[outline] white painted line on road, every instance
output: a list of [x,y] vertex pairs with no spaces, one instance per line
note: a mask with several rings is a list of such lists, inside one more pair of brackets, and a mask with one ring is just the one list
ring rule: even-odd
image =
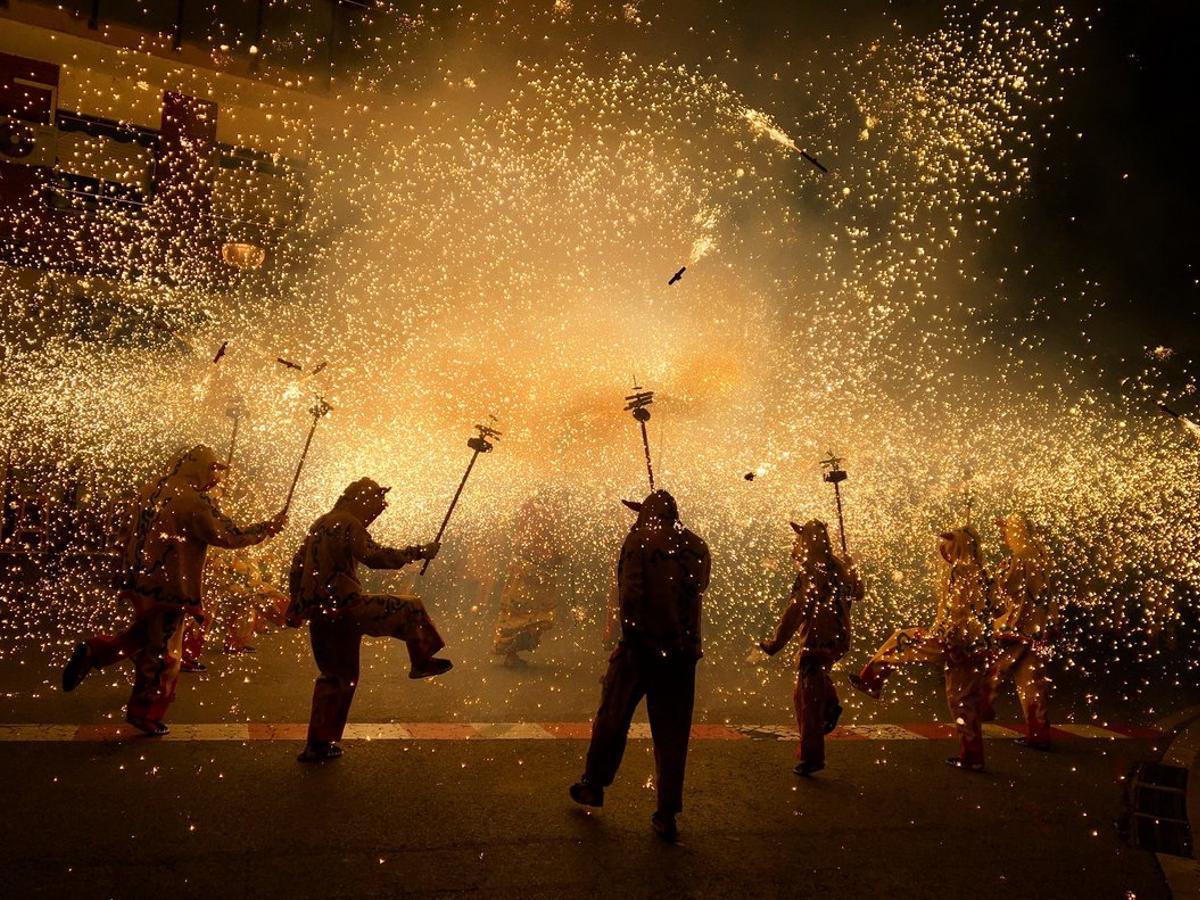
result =
[[1102,739],[1127,739],[1127,735],[1098,726],[1086,724],[1053,725],[1056,730],[1065,732],[1079,738]]
[[17,742],[68,741],[73,741],[79,726],[71,725],[0,725],[0,742],[7,741]]
[[[590,735],[590,722],[538,722],[473,723],[445,722],[441,723],[354,723],[347,725],[343,739],[371,741],[435,740],[586,740]],[[306,723],[250,723],[174,723],[165,740],[172,742],[220,741],[225,742],[303,741],[307,728]],[[114,742],[141,739],[145,736],[127,724],[68,725],[66,724],[0,724],[0,742]],[[877,741],[953,739],[955,726],[944,723],[919,723],[897,724],[874,723],[841,725],[827,737],[831,740]],[[734,725],[697,723],[693,728],[692,740],[760,740],[795,741],[799,735],[794,725]],[[1128,733],[1091,724],[1054,725],[1055,736],[1067,739],[1104,739],[1157,738],[1159,733],[1149,729],[1126,729]],[[986,723],[983,730],[988,739],[1012,740],[1025,734],[1023,726]],[[628,736],[632,740],[650,740],[651,732],[647,722],[633,722]]]

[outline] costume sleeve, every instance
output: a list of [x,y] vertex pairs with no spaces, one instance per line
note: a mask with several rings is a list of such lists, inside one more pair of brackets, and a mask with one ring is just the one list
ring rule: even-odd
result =
[[269,522],[261,522],[244,528],[237,525],[216,507],[208,497],[201,495],[191,517],[191,529],[196,536],[207,544],[227,549],[234,549],[258,544],[268,537]]
[[375,542],[366,528],[357,522],[351,527],[350,540],[354,559],[372,569],[398,569],[409,563],[422,558],[422,548],[418,546],[398,548],[384,547]]
[[690,598],[687,612],[689,619],[687,626],[698,647],[701,642],[702,620],[702,605],[703,595],[709,585],[711,568],[711,557],[706,544],[700,541],[699,565],[693,594]]
[[619,614],[622,626],[628,622],[637,625],[636,620],[644,606],[644,575],[643,554],[640,537],[632,532],[623,545],[619,560],[617,573]]
[[794,583],[788,605],[778,622],[772,636],[761,644],[763,650],[769,655],[774,655],[784,648],[794,635],[804,620],[808,612],[808,582],[803,574],[798,574]]

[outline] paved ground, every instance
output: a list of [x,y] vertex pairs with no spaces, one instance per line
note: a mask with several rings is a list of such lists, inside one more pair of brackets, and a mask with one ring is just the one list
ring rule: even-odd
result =
[[1052,756],[1026,757],[1013,744],[992,747],[992,773],[971,778],[939,764],[951,745],[942,741],[839,744],[825,774],[804,783],[790,773],[790,746],[767,742],[714,742],[699,744],[691,757],[683,843],[664,847],[649,832],[651,758],[648,743],[634,744],[604,810],[591,816],[571,806],[564,789],[578,772],[584,744],[574,741],[354,742],[339,763],[317,768],[300,767],[289,744],[141,743],[132,745],[8,743],[0,747],[6,771],[20,773],[8,793],[0,864],[13,895],[142,896],[167,888],[184,896],[349,896],[373,893],[482,891],[492,895],[557,896],[595,893],[778,896],[1010,896],[1162,897],[1166,890],[1153,855],[1120,847],[1110,825],[1119,805],[1116,779],[1125,759],[1149,748],[1080,742]]
[[[1168,897],[1155,856],[1120,845],[1112,825],[1121,805],[1121,776],[1130,760],[1157,756],[1159,742],[1141,736],[1064,740],[1054,755],[1031,754],[1008,740],[989,740],[989,772],[977,777],[943,766],[955,743],[937,737],[946,714],[937,673],[917,671],[896,681],[882,704],[852,694],[840,672],[848,726],[893,723],[936,739],[905,739],[879,726],[831,743],[829,769],[806,782],[790,773],[792,746],[746,728],[790,721],[790,670],[784,659],[763,670],[746,668],[732,647],[713,646],[700,671],[696,721],[714,727],[692,746],[681,845],[664,847],[650,833],[652,759],[649,741],[634,742],[604,811],[589,815],[570,804],[565,788],[579,774],[585,743],[575,736],[594,710],[604,655],[591,633],[564,628],[527,671],[501,669],[487,654],[486,629],[445,629],[457,668],[440,682],[409,682],[402,647],[382,640],[368,643],[353,720],[388,728],[387,740],[349,740],[345,759],[317,769],[299,766],[294,728],[272,733],[267,724],[303,722],[314,670],[302,632],[264,635],[256,657],[209,656],[210,673],[186,677],[171,717],[179,740],[0,740],[0,762],[8,774],[0,827],[0,869],[10,896],[321,896],[478,892],[493,896],[664,895],[994,897]],[[63,697],[55,686],[68,635],[9,645],[0,661],[0,738],[14,724],[57,724],[62,737],[109,737],[129,688],[123,667],[94,675],[75,693]],[[1114,686],[1060,667],[1056,722],[1083,736],[1102,723],[1131,732],[1196,699],[1166,677],[1129,676]],[[404,740],[403,723],[525,723],[505,740],[456,739],[455,730],[412,732],[439,739]],[[540,739],[533,723],[576,723],[557,740]],[[1001,722],[1018,719],[1011,697],[999,709]]]

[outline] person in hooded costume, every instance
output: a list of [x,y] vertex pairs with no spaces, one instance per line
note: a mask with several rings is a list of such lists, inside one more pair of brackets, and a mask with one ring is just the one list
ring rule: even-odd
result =
[[288,625],[298,627],[307,620],[315,661],[321,673],[315,682],[306,748],[299,756],[301,762],[317,762],[341,756],[340,742],[358,681],[361,641],[364,636],[392,637],[406,642],[411,664],[410,679],[441,675],[452,667],[451,661],[434,657],[445,646],[419,598],[364,593],[356,571],[359,562],[373,569],[398,569],[413,561],[434,558],[439,550],[438,543],[400,548],[380,547],[366,529],[387,508],[387,490],[367,477],[350,484],[331,510],[314,522],[294,557],[289,574],[290,605],[287,616]]
[[830,673],[831,667],[849,650],[851,634],[851,604],[863,598],[862,584],[852,566],[834,555],[826,523],[812,519],[802,526],[790,523],[797,536],[792,553],[797,570],[788,605],[770,638],[759,643],[758,648],[769,657],[778,653],[798,634],[794,702],[799,731],[795,773],[806,776],[824,768],[825,755],[824,736],[835,728],[842,711]]
[[564,557],[555,534],[553,510],[545,496],[534,496],[522,504],[514,532],[510,562],[500,600],[500,608],[493,645],[495,654],[503,657],[505,666],[518,667],[528,663],[517,654],[538,648],[542,634],[555,626],[559,586],[555,572]]
[[1033,749],[1046,750],[1051,749],[1051,732],[1046,709],[1050,683],[1044,660],[1049,653],[1049,644],[1057,625],[1057,608],[1053,601],[1046,598],[1049,563],[1046,552],[1033,536],[1028,520],[1021,513],[1012,513],[998,521],[1004,542],[1010,554],[1000,565],[992,589],[992,605],[1001,612],[993,625],[997,651],[986,685],[985,718],[993,719],[992,700],[1005,679],[1012,676],[1027,723],[1027,736],[1018,741]]
[[148,483],[139,494],[135,516],[124,550],[125,577],[122,595],[131,602],[135,613],[133,625],[120,635],[93,637],[77,646],[63,673],[63,691],[73,691],[93,668],[99,668],[129,656],[135,665],[135,682],[127,709],[127,720],[135,727],[154,736],[168,733],[163,720],[175,693],[180,668],[184,621],[188,616],[203,619],[202,575],[209,546],[232,549],[254,545],[280,532],[287,522],[283,511],[270,520],[245,527],[238,526],[221,512],[208,495],[225,467],[210,448],[200,445],[178,455],[164,475]]
[[[249,548],[241,548],[227,554],[215,554],[207,557],[204,572],[206,607],[204,618],[186,620],[182,642],[181,673],[197,673],[206,671],[207,667],[201,659],[209,630],[218,625],[223,633],[223,648],[226,653],[254,652],[252,641],[260,611],[267,610],[266,615],[281,626],[290,599],[266,582]],[[210,491],[210,496],[219,501],[225,496],[226,485],[223,481]],[[251,487],[246,490],[251,498],[258,499],[258,492]]]
[[960,755],[946,760],[949,765],[980,772],[984,766],[982,724],[986,701],[986,684],[989,668],[989,636],[991,625],[988,609],[988,581],[983,567],[978,535],[968,526],[939,535],[939,553],[946,565],[940,586],[938,606],[933,624],[927,628],[902,629],[886,642],[858,675],[851,678],[853,685],[878,699],[887,674],[898,665],[921,662],[942,664],[948,705],[960,738]]
[[665,490],[656,490],[640,504],[625,502],[639,514],[623,545],[617,567],[621,637],[609,660],[582,779],[570,787],[570,796],[579,804],[602,807],[605,787],[610,786],[621,763],[633,714],[645,696],[655,755],[658,804],[651,821],[657,834],[672,842],[677,836],[675,816],[682,811],[683,782],[694,700],[696,662],[701,658],[701,602],[709,581],[710,557],[705,542],[681,524],[674,498]]

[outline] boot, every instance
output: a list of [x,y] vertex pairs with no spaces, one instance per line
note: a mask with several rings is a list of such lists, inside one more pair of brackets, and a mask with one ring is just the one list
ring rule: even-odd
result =
[[77,644],[71,657],[63,670],[62,677],[63,692],[72,692],[84,679],[94,666],[91,653],[86,644],[81,642]]
[[314,762],[323,762],[339,758],[343,752],[341,747],[336,742],[316,741],[309,741],[302,753],[296,758],[301,762],[307,763]]
[[678,830],[674,814],[657,811],[652,816],[652,826],[657,835],[666,842],[671,843],[675,843],[678,839]]
[[414,666],[411,670],[408,677],[411,679],[418,679],[430,677],[435,677],[443,674],[451,669],[453,665],[451,661],[435,657],[428,660],[422,667],[418,668]]
[[604,800],[604,791],[603,787],[591,784],[585,777],[569,787],[569,794],[577,804],[599,808],[603,806]]

